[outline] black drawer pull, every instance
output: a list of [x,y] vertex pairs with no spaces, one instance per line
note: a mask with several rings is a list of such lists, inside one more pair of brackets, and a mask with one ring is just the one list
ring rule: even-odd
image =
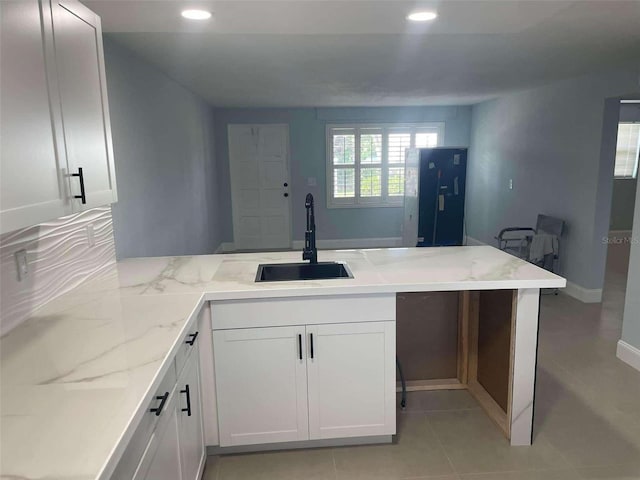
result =
[[310,356],[312,360],[314,357],[314,350],[313,335],[314,334],[310,333]]
[[156,407],[150,409],[150,412],[155,413],[156,417],[160,415],[165,404],[169,396],[169,392],[165,392],[165,394],[163,395],[156,396],[156,400],[160,400],[160,404]]
[[85,186],[84,183],[83,169],[84,168],[80,167],[78,169],[78,173],[73,173],[71,176],[80,178],[79,179],[80,191],[80,195],[74,195],[74,198],[79,199],[81,199],[81,204],[86,204]]
[[185,394],[186,397],[187,407],[180,410],[183,412],[187,412],[187,416],[191,416],[191,406],[190,391],[189,384],[185,385],[185,389],[179,392]]
[[185,343],[191,346],[193,346],[194,345],[196,340],[199,333],[197,330],[196,332],[188,335],[190,338],[190,339],[185,341]]
[[299,356],[299,360],[301,360],[303,359],[302,346],[302,335],[300,334],[298,334],[298,338]]

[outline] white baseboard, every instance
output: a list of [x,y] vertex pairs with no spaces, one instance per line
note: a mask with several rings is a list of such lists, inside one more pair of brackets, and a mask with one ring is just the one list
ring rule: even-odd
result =
[[[385,238],[371,238],[349,239],[317,239],[317,247],[320,249],[329,249],[334,250],[360,248],[383,248],[402,247],[402,237],[389,237]],[[293,241],[293,249],[302,249],[304,246],[304,241],[299,240],[297,241]]]
[[470,236],[466,236],[466,246],[482,246],[487,245],[486,243],[479,240],[475,238]]
[[616,356],[622,361],[626,363],[635,369],[640,371],[640,349],[637,348],[627,343],[620,339],[617,346]]
[[584,303],[600,303],[602,300],[602,289],[587,289],[581,286],[567,280],[566,288],[562,289],[561,292],[579,300]]

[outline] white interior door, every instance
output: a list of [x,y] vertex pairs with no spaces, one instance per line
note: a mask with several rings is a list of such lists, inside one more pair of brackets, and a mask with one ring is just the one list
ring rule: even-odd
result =
[[229,125],[229,153],[231,180],[234,238],[235,249],[282,249],[291,247],[291,221],[289,165],[289,138],[287,125],[272,125]]
[[[307,366],[309,406],[309,439],[339,438],[359,436],[395,434],[396,425],[395,408],[395,322],[390,321],[341,324],[311,325],[306,327],[308,345]],[[313,342],[313,354],[310,348]]]
[[306,362],[304,347],[305,326],[300,326],[260,328],[215,331],[213,335],[220,442],[220,446],[244,445],[303,440],[308,440],[308,424]]

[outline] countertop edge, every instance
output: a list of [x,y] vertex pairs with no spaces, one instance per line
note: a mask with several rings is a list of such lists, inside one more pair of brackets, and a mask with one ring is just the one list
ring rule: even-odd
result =
[[95,480],[111,480],[111,476],[115,470],[124,453],[126,447],[133,437],[146,411],[146,403],[149,397],[150,393],[159,387],[176,355],[179,349],[180,341],[196,321],[205,302],[204,295],[201,295],[192,309],[188,317],[169,350],[149,385],[135,409],[125,429],[109,454],[107,459],[96,476]]

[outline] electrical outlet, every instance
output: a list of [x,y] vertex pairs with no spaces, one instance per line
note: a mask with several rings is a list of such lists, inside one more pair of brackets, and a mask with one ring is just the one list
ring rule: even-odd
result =
[[95,242],[94,225],[89,223],[86,227],[87,241],[87,243],[89,247],[93,247],[95,246]]
[[20,282],[28,276],[29,271],[28,273],[27,253],[26,249],[22,249],[15,252],[14,256],[15,256],[17,276],[17,280]]

